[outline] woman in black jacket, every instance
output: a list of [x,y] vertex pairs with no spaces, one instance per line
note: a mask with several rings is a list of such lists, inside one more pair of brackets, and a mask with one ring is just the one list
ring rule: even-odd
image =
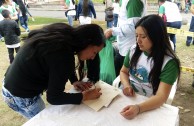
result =
[[[7,71],[4,79],[3,84],[2,92],[6,103],[14,110],[18,112],[27,118],[31,118],[45,108],[45,105],[40,95],[46,90],[47,100],[50,104],[56,105],[69,104],[80,104],[82,101],[95,99],[100,97],[101,93],[99,88],[89,91],[88,90],[92,85],[92,83],[85,83],[81,81],[84,76],[83,71],[83,64],[84,60],[88,60],[87,63],[89,67],[88,70],[88,77],[92,82],[98,81],[99,77],[99,60],[98,53],[105,45],[105,39],[103,31],[101,27],[95,24],[84,25],[74,28],[66,24],[62,23],[56,23],[44,27],[40,29],[31,31],[28,36],[24,45],[20,49],[14,61]],[[70,81],[76,89],[81,90],[81,93],[72,94],[64,92],[66,84],[69,78]],[[79,82],[75,74],[75,54],[78,58],[79,64]],[[95,72],[91,72],[91,66],[94,71]]]

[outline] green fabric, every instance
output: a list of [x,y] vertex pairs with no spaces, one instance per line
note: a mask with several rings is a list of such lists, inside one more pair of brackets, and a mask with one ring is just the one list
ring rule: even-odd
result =
[[66,5],[69,6],[70,4],[70,0],[65,0]]
[[[168,61],[164,67],[160,75],[160,78],[161,82],[167,83],[168,84],[173,85],[173,84],[176,80],[178,76],[178,68],[175,61],[172,59]],[[130,58],[129,60],[130,50],[129,53],[125,56],[124,65],[125,67],[129,68],[129,66]]]
[[194,0],[192,0],[192,4],[194,4]]
[[161,82],[168,83],[166,84],[174,85],[172,84],[176,81],[178,74],[178,67],[175,61],[175,60],[172,59],[169,61],[168,62],[163,69],[161,75],[160,73],[160,78]]
[[3,6],[1,6],[0,8],[0,12],[1,14],[4,9],[10,10],[9,11],[12,16],[13,16],[16,11],[13,7]]
[[130,58],[129,60],[130,50],[125,57],[123,65],[128,68],[129,68],[129,64]]
[[141,15],[143,11],[144,5],[141,0],[129,0],[129,1],[126,7],[127,11],[127,18],[137,17],[141,17]]
[[122,0],[119,1],[119,5],[121,8],[122,2]]
[[105,82],[112,85],[112,83],[116,77],[114,62],[113,49],[112,43],[115,39],[115,37],[112,37],[107,40],[106,41],[106,47],[102,49],[99,53],[100,61],[100,79]]
[[165,7],[161,5],[159,8],[159,14],[165,14]]

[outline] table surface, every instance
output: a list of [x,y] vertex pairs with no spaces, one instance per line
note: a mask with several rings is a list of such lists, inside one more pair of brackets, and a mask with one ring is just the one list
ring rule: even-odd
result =
[[112,102],[108,107],[104,107],[99,111],[97,112],[90,108],[84,104],[83,103],[79,105],[49,105],[42,111],[34,117],[22,125],[25,126],[77,126],[174,126],[178,125],[179,120],[178,119],[179,115],[178,114],[178,108],[170,105],[165,104],[159,108],[157,109],[142,113],[130,120],[125,119],[124,117],[120,115],[120,111],[126,106],[130,104],[137,104],[142,102],[146,100],[148,98],[137,94],[134,98],[130,97],[124,96],[122,92],[112,101]]

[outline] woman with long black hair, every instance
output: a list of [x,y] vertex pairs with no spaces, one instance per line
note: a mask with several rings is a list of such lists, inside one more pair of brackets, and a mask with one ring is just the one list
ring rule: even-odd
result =
[[[14,61],[9,67],[5,75],[5,79],[3,81],[3,85],[2,92],[5,101],[9,107],[18,112],[27,118],[31,118],[45,108],[45,105],[41,97],[42,93],[46,90],[47,101],[51,104],[55,105],[70,104],[80,104],[82,101],[95,99],[100,97],[101,93],[99,88],[92,90],[87,90],[93,85],[86,83],[80,81],[83,79],[83,69],[79,69],[79,82],[75,74],[75,54],[79,60],[81,65],[78,67],[83,68],[83,64],[84,60],[88,60],[89,69],[88,78],[92,81],[99,81],[99,74],[95,77],[94,72],[91,72],[91,67],[95,72],[95,68],[97,68],[97,73],[99,73],[99,61],[98,53],[105,45],[105,37],[103,31],[101,27],[95,24],[82,25],[78,27],[74,28],[66,24],[62,23],[56,23],[44,27],[40,29],[31,31],[25,41],[25,44],[19,49],[21,49],[16,56]],[[64,92],[66,84],[68,80],[68,78],[75,88],[82,91],[81,93],[72,94]],[[93,60],[98,67],[92,64],[90,60]]]
[[128,105],[121,111],[121,115],[126,118],[130,119],[134,117],[143,112],[158,108],[159,107],[166,102],[170,93],[172,86],[178,77],[179,80],[180,72],[180,64],[179,60],[176,55],[172,49],[168,36],[166,26],[164,22],[160,16],[156,15],[149,15],[140,19],[137,23],[135,27],[136,35],[136,44],[130,48],[129,53],[126,55],[123,66],[121,69],[120,74],[121,82],[123,86],[123,93],[127,96],[131,96],[131,97],[135,96],[135,93],[149,97],[149,99],[141,103],[134,105]]

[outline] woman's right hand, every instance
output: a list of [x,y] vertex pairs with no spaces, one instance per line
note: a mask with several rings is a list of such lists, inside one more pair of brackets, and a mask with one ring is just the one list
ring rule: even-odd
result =
[[127,96],[134,96],[135,94],[135,93],[132,87],[124,87],[123,90],[123,94]]
[[92,90],[83,91],[83,93],[82,91],[83,97],[82,101],[89,100],[94,100],[98,98],[103,94],[100,92],[101,88],[96,88]]

